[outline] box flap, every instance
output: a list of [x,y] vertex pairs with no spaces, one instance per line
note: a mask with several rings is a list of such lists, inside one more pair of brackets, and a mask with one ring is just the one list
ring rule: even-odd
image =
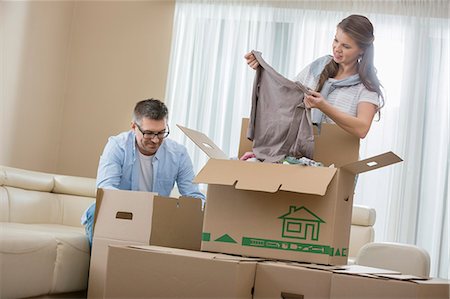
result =
[[161,252],[170,254],[177,249],[167,247],[151,245],[124,245],[120,246],[116,245],[110,245],[110,247],[120,247],[131,248],[148,251],[155,252]]
[[227,155],[208,137],[204,134],[200,132],[187,128],[177,124],[177,125],[183,132],[188,137],[204,152],[211,158],[218,159],[229,159]]
[[236,255],[232,255],[220,253],[217,253],[213,258],[214,260],[225,261],[245,262],[258,262],[266,260],[267,259],[255,257],[248,257]]
[[265,260],[261,258],[245,257],[241,256],[231,255],[220,253],[207,252],[194,250],[190,250],[160,246],[148,245],[110,245],[110,247],[118,247],[135,249],[140,250],[157,253],[163,254],[167,254],[197,258],[213,260],[225,261],[240,262],[255,262],[261,261]]
[[94,239],[99,238],[119,240],[124,240],[132,242],[139,242],[144,243],[149,242],[152,223],[151,217],[153,209],[153,200],[156,193],[123,190],[99,189],[96,208],[96,219],[94,233]]
[[246,152],[250,152],[254,149],[252,149],[253,145],[252,141],[247,138],[247,133],[249,121],[249,118],[243,118],[241,124],[240,140],[239,145],[238,153],[238,157],[242,157],[245,153]]
[[346,269],[341,266],[331,265],[326,265],[310,263],[309,264],[301,263],[292,263],[289,265],[297,265],[301,267],[318,270],[332,271],[337,270],[344,270]]
[[356,275],[361,274],[393,274],[400,275],[401,273],[397,271],[385,269],[370,267],[359,265],[345,265],[341,267],[344,269],[339,269],[331,270],[335,273],[348,274],[352,274]]
[[188,249],[195,250],[199,250],[201,242],[201,235],[203,223],[203,217],[202,202],[199,198],[185,197],[181,197],[178,199],[160,196],[154,196],[154,211],[152,215],[152,221],[151,244],[155,245]]
[[163,246],[156,245],[128,245],[126,246],[113,246],[116,247],[130,248],[132,249],[150,252],[161,254],[174,255],[191,257],[198,258],[208,259],[212,260],[217,254],[216,253],[204,252],[197,250],[192,250],[180,248],[167,247]]
[[[321,126],[320,134],[315,126],[314,143],[315,143],[314,150],[314,160],[322,163],[327,166],[333,164],[337,167],[356,161],[358,162],[360,139],[350,134],[335,124],[322,123]],[[239,157],[241,157],[246,151],[252,151],[252,142],[247,139],[247,133],[249,118],[242,118],[239,148]]]
[[393,164],[403,161],[402,159],[392,152],[388,152],[383,154],[366,159],[348,164],[341,167],[341,168],[346,170],[354,174],[362,173],[384,167]]
[[415,280],[426,280],[429,278],[419,276],[404,274],[377,274],[377,276],[383,278],[387,278],[391,279],[408,281]]
[[338,168],[342,166],[359,160],[359,151],[360,139],[350,134],[335,124],[321,123],[320,135],[315,132],[314,140],[315,144],[314,153],[314,160],[322,163],[327,166],[333,164]]
[[450,280],[445,279],[441,278],[433,277],[431,277],[426,280],[411,280],[414,282],[418,284],[427,285],[427,284],[436,285],[444,285],[448,286],[448,290],[450,290]]
[[319,195],[323,196],[326,192],[328,186],[337,171],[336,168],[318,167],[312,167],[296,165],[287,165],[267,163],[248,162],[237,160],[226,160],[210,159],[196,177],[194,182],[199,183],[226,185],[235,185],[235,189],[269,192],[273,193],[279,190]]

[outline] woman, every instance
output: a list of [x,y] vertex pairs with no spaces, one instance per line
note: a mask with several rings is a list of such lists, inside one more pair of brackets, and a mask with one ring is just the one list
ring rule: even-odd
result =
[[[338,23],[335,37],[332,44],[333,56],[327,55],[316,60],[306,67],[295,79],[311,89],[310,94],[306,95],[304,99],[305,107],[312,108],[312,118],[315,123],[325,122],[330,123],[335,123],[351,134],[360,138],[364,138],[368,132],[375,115],[383,105],[383,96],[373,63],[374,56],[373,37],[373,27],[371,23],[366,17],[359,15],[351,15]],[[245,57],[250,67],[256,69],[259,65],[253,54],[249,53]]]

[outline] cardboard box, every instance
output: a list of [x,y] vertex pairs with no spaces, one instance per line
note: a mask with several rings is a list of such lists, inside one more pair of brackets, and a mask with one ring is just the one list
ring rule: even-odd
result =
[[201,239],[203,217],[202,204],[201,200],[187,197],[173,198],[158,196],[154,193],[117,190],[97,189],[95,224],[89,274],[88,298],[103,298],[106,270],[108,245],[114,244],[127,245],[131,244],[142,245],[154,245],[199,250]]
[[397,271],[354,265],[348,265],[340,267],[308,264],[273,262],[263,262],[257,264],[254,293],[254,299],[265,298],[297,298],[307,299],[312,298],[353,299],[417,299],[434,298],[438,299],[448,298],[450,285],[448,280],[435,279],[419,280],[415,276],[403,275]]
[[110,246],[109,250],[105,292],[105,298],[243,298],[252,298],[252,291],[254,283],[257,260],[234,256],[153,246]]
[[294,263],[274,262],[262,262],[257,264],[254,292],[253,299],[275,298],[290,299],[302,299],[306,298],[322,299],[326,299],[330,298],[330,289],[332,272],[305,268]]
[[[347,263],[353,196],[356,174],[376,169],[402,161],[398,156],[390,152],[358,162],[359,150],[359,139],[350,135],[335,125],[323,124],[320,135],[315,135],[315,152],[314,159],[329,167],[312,167],[264,163],[255,163],[227,159],[225,154],[206,136],[199,132],[179,126],[186,135],[191,139],[211,158],[195,178],[195,182],[208,184],[201,250],[276,259],[338,265]],[[244,145],[250,146],[247,140],[240,140],[241,152],[245,152]]]
[[333,273],[331,281],[330,298],[333,299],[377,299],[384,298],[407,299],[449,299],[450,282],[447,280],[433,278],[424,280],[416,280],[406,275],[387,275],[381,274],[367,275],[362,273],[349,275],[349,273],[341,274]]

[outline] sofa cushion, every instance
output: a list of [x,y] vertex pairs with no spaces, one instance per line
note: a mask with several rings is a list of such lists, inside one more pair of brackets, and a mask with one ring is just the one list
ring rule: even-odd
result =
[[95,198],[80,196],[60,194],[57,194],[57,196],[61,205],[62,211],[62,220],[61,224],[70,226],[81,227],[85,227],[81,225],[81,216],[88,207],[94,202],[95,202]]
[[0,211],[0,221],[10,222],[25,223],[60,224],[78,227],[82,227],[80,220],[82,214],[90,205],[96,199],[89,197],[43,192],[20,189],[12,187],[0,187],[0,207],[5,208]]
[[11,187],[4,187],[7,191],[9,202],[9,222],[28,223],[39,223],[62,224],[62,208],[57,194],[46,192],[27,190]]
[[4,173],[3,178],[0,182],[4,185],[31,190],[42,191],[47,192],[51,192],[54,187],[54,175],[46,173],[33,171],[14,168],[4,166],[0,166],[0,170]]
[[44,294],[49,293],[52,284],[54,268],[54,262],[56,259],[56,240],[52,235],[42,232],[33,232],[23,229],[10,227],[9,223],[0,223],[0,229],[2,242],[0,242],[0,278],[1,276],[0,295],[1,298],[20,298],[32,296],[38,294]]
[[7,227],[11,229],[18,229],[30,231],[32,233],[39,233],[44,232],[51,235],[59,242],[64,242],[77,249],[78,250],[89,254],[90,250],[85,231],[83,227],[75,227],[63,225],[55,224],[33,224],[11,223],[6,223]]
[[376,212],[374,208],[369,207],[361,205],[355,205],[357,204],[353,205],[352,216],[352,222],[351,220],[352,225],[367,226],[372,226],[375,224],[376,218]]
[[5,187],[0,186],[0,222],[9,222],[9,204],[8,195]]
[[350,244],[352,244],[353,245],[349,247],[349,257],[352,257],[353,259],[357,256],[359,249],[363,246],[368,243],[373,242],[374,238],[374,228],[370,226],[364,226],[352,225],[351,227],[350,240]]
[[41,294],[71,292],[86,289],[87,285],[90,251],[86,236],[83,228],[54,224],[0,223],[0,229],[2,242],[0,242],[1,284],[0,298],[19,298]]
[[56,193],[76,195],[95,198],[96,196],[96,180],[90,178],[70,176],[59,175],[55,175],[54,180],[54,185],[53,192]]

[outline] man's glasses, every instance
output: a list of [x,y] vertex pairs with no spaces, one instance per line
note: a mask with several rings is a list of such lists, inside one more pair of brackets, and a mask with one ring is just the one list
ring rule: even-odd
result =
[[159,132],[143,131],[140,126],[136,123],[135,123],[138,129],[142,134],[144,139],[150,140],[154,138],[154,137],[158,137],[159,140],[166,138],[169,134],[170,133],[168,124],[167,126],[167,130],[164,130]]

